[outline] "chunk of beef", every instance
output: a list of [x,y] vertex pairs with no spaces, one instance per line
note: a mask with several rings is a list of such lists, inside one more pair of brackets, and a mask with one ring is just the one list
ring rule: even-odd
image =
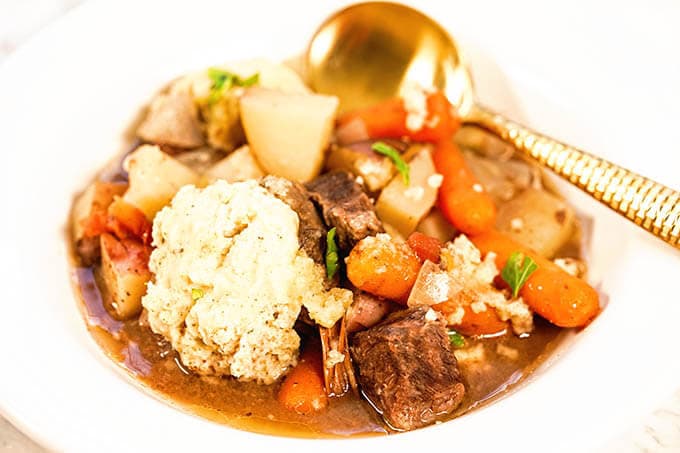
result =
[[338,242],[341,249],[349,250],[359,241],[365,237],[374,235],[384,231],[381,223],[377,216],[372,202],[350,174],[344,171],[337,171],[324,174],[306,184],[312,199],[319,207],[326,223],[330,227],[336,227],[337,231]]
[[324,265],[325,238],[327,233],[326,228],[319,215],[314,205],[310,200],[310,195],[305,188],[301,184],[276,176],[267,176],[262,179],[260,184],[273,195],[291,207],[298,215],[300,219],[299,229],[298,233],[300,245],[310,258],[311,258],[318,264]]
[[460,404],[465,392],[456,360],[449,341],[444,319],[433,310],[421,306],[394,313],[379,325],[354,335],[351,351],[353,359],[358,368],[360,384],[365,395],[381,413],[388,424],[396,430],[410,430],[434,422],[439,416],[450,413]]
[[198,117],[198,110],[189,94],[180,90],[175,90],[171,88],[168,92],[159,94],[151,103],[147,114],[137,131],[137,135],[143,139],[152,143],[168,145],[180,148],[196,148],[204,145],[205,141]]
[[369,328],[380,322],[386,316],[395,309],[396,305],[392,302],[367,293],[357,289],[354,293],[353,303],[348,310],[346,316],[346,324],[348,333],[355,332]]

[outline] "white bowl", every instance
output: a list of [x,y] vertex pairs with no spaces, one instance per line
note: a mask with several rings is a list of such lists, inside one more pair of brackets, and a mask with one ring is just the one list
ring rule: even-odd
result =
[[[257,435],[228,428],[182,412],[150,396],[108,360],[91,339],[80,316],[71,286],[64,231],[72,197],[123,144],[123,133],[138,110],[163,83],[184,72],[223,61],[255,56],[282,58],[299,53],[319,22],[345,1],[275,2],[252,0],[232,4],[202,1],[179,5],[169,2],[90,2],[73,12],[14,54],[0,70],[0,122],[5,171],[0,179],[3,214],[0,231],[3,310],[0,331],[3,365],[0,381],[0,410],[23,430],[51,449],[70,451],[199,451],[247,444],[251,449],[319,447],[325,451],[346,451],[348,447],[411,451],[432,444],[477,451],[521,447],[523,451],[582,451],[598,447],[680,385],[680,361],[677,354],[680,302],[677,287],[680,253],[629,224],[573,189],[564,189],[574,205],[596,220],[589,254],[592,281],[609,302],[604,312],[525,387],[505,399],[452,422],[397,436],[362,439],[312,441]],[[569,3],[558,8],[524,0],[512,2],[430,2],[419,6],[449,28],[469,52],[481,100],[516,119],[679,188],[679,161],[676,149],[680,139],[680,90],[676,79],[680,64],[667,56],[677,54],[679,7],[656,11]]]

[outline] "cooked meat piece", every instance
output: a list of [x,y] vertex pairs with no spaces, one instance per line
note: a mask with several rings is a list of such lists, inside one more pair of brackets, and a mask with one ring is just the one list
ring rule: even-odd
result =
[[348,251],[360,240],[367,236],[375,235],[384,231],[382,225],[375,212],[374,206],[358,184],[349,173],[342,171],[325,173],[306,185],[312,199],[319,207],[328,226],[337,228],[337,235],[340,248]]
[[383,299],[360,290],[355,290],[353,302],[346,315],[346,324],[348,333],[355,332],[369,328],[380,322],[383,318],[393,311],[397,305],[388,300]]
[[301,184],[276,176],[266,176],[261,181],[261,185],[270,193],[288,205],[291,209],[297,213],[300,220],[298,233],[298,237],[301,248],[318,264],[324,265],[324,259],[325,243],[327,231],[314,205],[310,200],[310,195],[305,188]]
[[460,404],[465,392],[456,360],[449,342],[444,319],[433,310],[421,306],[394,313],[382,323],[368,330],[355,334],[351,352],[359,373],[359,381],[365,395],[381,413],[388,424],[396,430],[410,430],[434,422],[439,416],[450,413]]
[[137,135],[143,139],[152,143],[169,145],[181,148],[196,148],[204,145],[205,141],[198,118],[198,111],[190,95],[183,91],[170,88],[169,92],[160,94],[152,101],[145,119],[137,130]]

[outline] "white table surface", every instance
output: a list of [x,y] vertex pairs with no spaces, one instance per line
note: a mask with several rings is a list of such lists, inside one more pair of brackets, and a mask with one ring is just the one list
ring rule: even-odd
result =
[[[669,396],[666,402],[652,413],[641,417],[639,421],[610,442],[604,451],[615,453],[661,453],[680,452],[680,389]],[[21,44],[46,25],[53,21],[84,0],[0,0],[0,63]],[[0,453],[38,453],[46,451],[16,429],[6,420],[0,416]]]

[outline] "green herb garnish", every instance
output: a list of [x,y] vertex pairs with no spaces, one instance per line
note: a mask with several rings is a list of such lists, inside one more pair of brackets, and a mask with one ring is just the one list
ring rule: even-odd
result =
[[212,104],[219,100],[222,95],[231,88],[235,86],[240,87],[248,87],[257,84],[259,81],[259,73],[255,73],[249,77],[242,79],[237,75],[227,71],[217,68],[212,67],[208,69],[208,75],[212,82],[211,90],[209,98],[209,103]]
[[398,150],[388,144],[379,141],[374,143],[371,148],[374,151],[387,157],[392,160],[397,170],[401,175],[406,186],[410,185],[410,171],[409,166],[402,158]]
[[465,340],[463,336],[454,330],[449,330],[448,333],[449,338],[451,345],[457,348],[460,348],[465,346]]
[[202,289],[198,288],[192,288],[191,292],[191,296],[193,301],[196,301],[204,296],[204,292]]
[[336,228],[334,227],[328,231],[326,239],[326,248],[325,261],[327,276],[328,279],[332,279],[336,273],[338,269],[338,264],[339,258],[337,245],[335,240],[336,232]]
[[530,276],[538,267],[538,266],[534,260],[520,252],[513,252],[510,256],[501,272],[502,279],[511,287],[513,298],[517,297],[519,292]]

